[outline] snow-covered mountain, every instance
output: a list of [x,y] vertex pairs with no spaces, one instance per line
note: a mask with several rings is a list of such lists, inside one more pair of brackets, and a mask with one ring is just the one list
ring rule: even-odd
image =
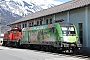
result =
[[30,0],[30,1],[25,0],[27,1],[21,0],[14,0],[16,1],[12,0],[1,0],[0,3],[0,7],[5,10],[10,12],[21,16],[25,16],[29,14],[34,13],[37,11],[39,11],[43,9],[49,8],[54,6],[54,4],[51,4],[47,3],[47,1],[44,2],[39,4],[40,3],[37,3],[33,0],[34,1]]
[[52,1],[54,0],[38,0],[38,2],[35,0],[0,0],[0,14],[1,18],[0,16],[2,26],[2,30],[0,31],[4,32],[9,29],[6,25],[12,22],[21,18],[21,17],[25,17],[26,15],[34,13],[38,11],[52,7],[53,7],[56,5],[51,2]]

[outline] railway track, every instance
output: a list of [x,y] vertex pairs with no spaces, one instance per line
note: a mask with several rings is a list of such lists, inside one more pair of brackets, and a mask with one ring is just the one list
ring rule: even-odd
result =
[[48,51],[50,52],[46,51],[40,51],[43,52],[50,54],[62,56],[71,57],[83,59],[88,60],[90,60],[90,56],[88,55],[82,54],[70,53],[66,53],[56,52],[52,52]]
[[44,53],[56,55],[69,57],[78,58],[82,60],[82,59],[86,60],[90,60],[90,57],[87,55],[78,54],[72,53],[65,53],[55,52],[45,51],[35,50],[33,51]]
[[[69,57],[67,56],[71,57],[69,56],[82,59],[89,60],[90,60],[90,55],[85,54],[78,52],[72,53],[71,51],[71,53],[67,51],[68,52],[62,52],[58,50],[57,51],[53,51],[43,50],[34,49],[30,49],[26,48],[29,50],[39,51],[39,52],[51,54],[62,56],[65,56]],[[25,48],[24,47],[24,49],[25,49]]]
[[[67,52],[54,51],[48,51],[35,49],[23,48],[15,48],[18,49],[24,49],[28,51],[28,50],[32,50],[36,52],[38,52],[50,54],[61,56],[71,57],[76,58],[87,60],[90,60],[90,56],[85,54],[77,53],[67,53],[69,52],[65,53]],[[10,49],[14,47],[9,47]]]
[[[42,50],[34,48],[30,49],[31,48],[17,48],[20,49],[25,49],[29,50],[38,51],[44,53],[52,54],[61,56],[65,56],[69,57],[67,56],[71,57],[69,56],[82,59],[89,60],[90,60],[90,55],[85,54],[78,52],[74,52],[76,53],[71,52],[71,53],[68,51],[65,52],[65,51],[62,52],[58,50],[52,51],[46,50]],[[10,47],[8,48],[12,48],[14,47]]]

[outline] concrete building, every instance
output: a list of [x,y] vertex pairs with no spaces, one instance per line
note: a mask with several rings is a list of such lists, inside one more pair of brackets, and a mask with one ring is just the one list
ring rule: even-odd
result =
[[37,13],[31,14],[14,22],[8,25],[12,27],[18,26],[22,27],[20,28],[28,27],[32,26],[36,24],[39,25],[53,23],[54,20],[58,20],[63,19],[66,21],[64,22],[69,22],[75,24],[77,29],[78,29],[78,31],[81,43],[83,44],[83,47],[85,47],[89,48],[90,46],[90,0],[74,0],[67,2],[59,5],[52,8],[46,9],[41,11],[35,12]]

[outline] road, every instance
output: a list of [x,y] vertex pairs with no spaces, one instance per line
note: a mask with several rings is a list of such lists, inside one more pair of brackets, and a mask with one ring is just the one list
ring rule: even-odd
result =
[[60,54],[53,53],[41,51],[32,50],[24,49],[20,49],[12,48],[4,47],[0,46],[0,60],[90,60],[90,59],[86,58],[78,57],[68,55]]

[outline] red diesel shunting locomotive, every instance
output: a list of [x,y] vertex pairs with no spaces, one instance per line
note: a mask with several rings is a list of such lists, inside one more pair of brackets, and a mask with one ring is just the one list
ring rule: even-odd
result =
[[9,31],[5,33],[4,32],[4,36],[3,45],[6,46],[12,46],[16,47],[18,45],[21,35],[21,29],[18,27],[14,27],[16,28],[13,28]]

